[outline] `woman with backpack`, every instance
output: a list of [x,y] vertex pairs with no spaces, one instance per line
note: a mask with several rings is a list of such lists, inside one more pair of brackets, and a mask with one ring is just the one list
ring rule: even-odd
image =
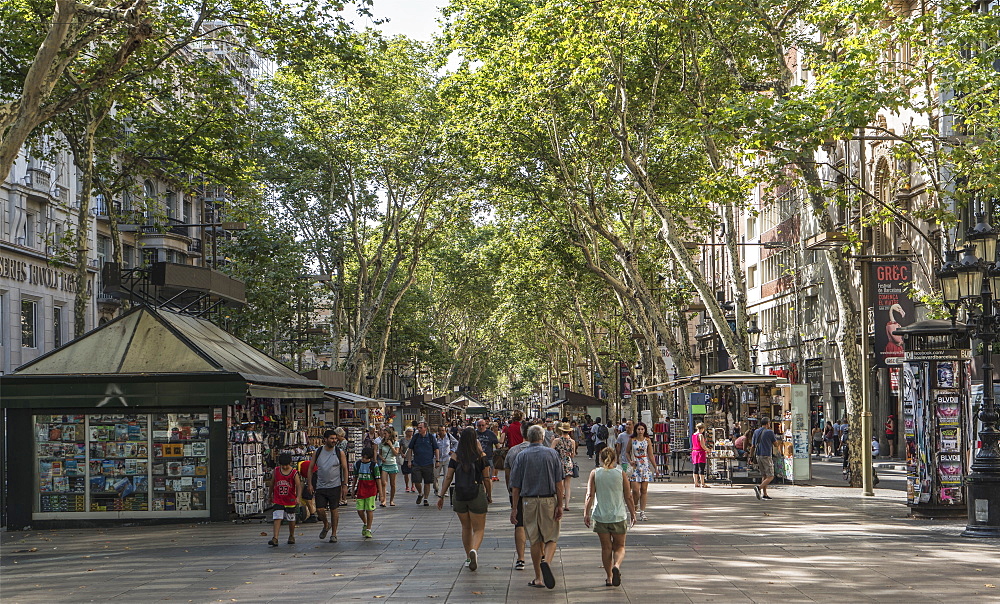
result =
[[440,493],[437,505],[438,509],[443,509],[444,497],[454,480],[453,508],[460,520],[462,527],[462,542],[467,554],[465,566],[474,572],[478,566],[478,556],[477,551],[483,541],[488,504],[492,502],[490,469],[476,435],[476,430],[470,427],[462,430],[456,452],[452,454]]

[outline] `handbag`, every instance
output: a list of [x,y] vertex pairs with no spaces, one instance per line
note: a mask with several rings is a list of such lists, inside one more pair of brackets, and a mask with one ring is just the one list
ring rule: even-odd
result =
[[579,465],[575,462],[574,461],[572,468],[572,477],[575,478],[579,478]]

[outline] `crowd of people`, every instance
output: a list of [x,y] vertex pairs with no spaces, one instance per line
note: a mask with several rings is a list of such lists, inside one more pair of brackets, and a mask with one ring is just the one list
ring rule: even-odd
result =
[[515,570],[527,570],[526,553],[530,558],[534,576],[527,585],[554,589],[555,579],[551,566],[565,513],[570,512],[573,480],[581,477],[577,456],[583,447],[596,466],[586,477],[587,493],[581,512],[583,523],[598,534],[608,587],[621,585],[627,530],[637,521],[646,520],[647,489],[657,470],[648,426],[628,421],[616,426],[588,417],[581,421],[533,418],[516,412],[506,421],[475,420],[466,424],[455,420],[432,431],[426,422],[413,422],[400,437],[391,425],[370,428],[363,437],[360,459],[349,465],[346,432],[341,428],[325,430],[322,445],[296,467],[288,454],[280,454],[271,482],[274,530],[268,545],[277,546],[281,526],[288,523],[290,544],[295,542],[296,503],[306,510],[305,523],[322,523],[319,539],[338,542],[339,511],[352,497],[362,525],[362,539],[372,539],[376,507],[396,507],[398,489],[415,496],[416,506],[429,506],[434,494],[439,511],[448,497],[462,527],[462,541],[466,556],[465,567],[474,572],[480,565],[479,552],[484,536],[487,512],[494,501],[494,486],[503,471],[515,540]]

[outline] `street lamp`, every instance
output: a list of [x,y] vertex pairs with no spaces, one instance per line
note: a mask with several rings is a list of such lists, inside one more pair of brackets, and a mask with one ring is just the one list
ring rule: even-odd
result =
[[[944,301],[957,312],[957,305],[964,302],[971,311],[978,305],[980,313],[969,321],[970,331],[983,344],[983,396],[978,418],[983,425],[979,433],[980,449],[976,451],[966,483],[968,523],[962,537],[1000,537],[1000,432],[997,428],[998,416],[994,399],[994,381],[992,359],[992,346],[997,337],[997,328],[1000,324],[1000,315],[994,303],[993,291],[1000,283],[1000,269],[996,262],[997,231],[980,215],[978,224],[969,230],[967,237],[969,242],[960,261],[955,262],[956,252],[949,252],[945,263],[938,273]],[[977,258],[977,252],[984,255]]]
[[756,319],[750,319],[750,325],[746,331],[750,348],[752,365],[752,371],[755,373],[757,369],[758,356],[760,341],[762,330],[758,325]]

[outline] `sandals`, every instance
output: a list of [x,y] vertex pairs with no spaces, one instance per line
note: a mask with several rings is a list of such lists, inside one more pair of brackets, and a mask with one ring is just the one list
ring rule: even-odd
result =
[[612,578],[611,585],[616,586],[621,586],[621,570],[616,566],[612,568]]
[[268,541],[268,545],[275,547],[277,547],[279,544],[277,539],[276,538],[272,538],[272,539]]
[[544,584],[538,583],[534,580],[533,580],[528,583],[528,586],[533,587],[540,588],[544,588],[545,586]]
[[544,582],[544,586],[549,589],[554,589],[556,581],[553,573],[550,566],[547,562],[543,560],[540,564],[540,569],[542,573]]

